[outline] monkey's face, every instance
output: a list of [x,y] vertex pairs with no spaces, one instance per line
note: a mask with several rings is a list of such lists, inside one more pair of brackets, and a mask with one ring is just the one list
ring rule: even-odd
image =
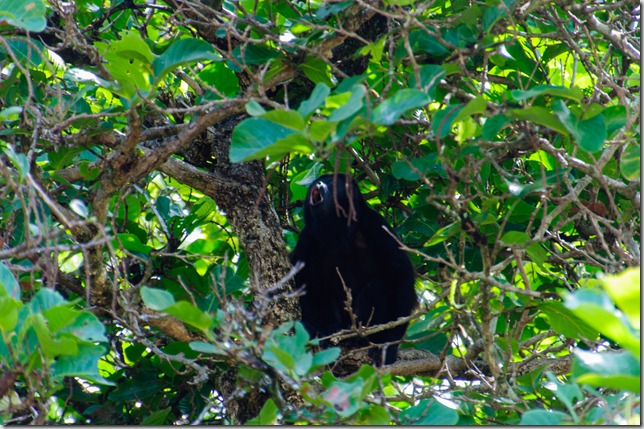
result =
[[339,174],[335,180],[333,175],[323,175],[310,185],[305,202],[304,214],[306,227],[311,231],[318,241],[330,246],[343,246],[359,220],[361,207],[363,202],[360,192],[355,183],[348,183],[346,176]]

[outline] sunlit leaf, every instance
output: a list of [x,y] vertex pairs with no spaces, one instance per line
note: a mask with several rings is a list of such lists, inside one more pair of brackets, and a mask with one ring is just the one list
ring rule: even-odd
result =
[[155,77],[158,82],[164,75],[180,65],[191,63],[197,61],[217,61],[221,60],[221,56],[216,52],[212,45],[200,39],[186,38],[175,41],[163,54],[153,60],[152,65]]
[[422,107],[431,101],[429,97],[424,92],[414,89],[403,89],[398,91],[391,97],[384,101],[374,109],[371,120],[375,123],[385,125],[390,125],[394,123],[406,112],[411,109]]
[[4,21],[9,24],[31,32],[40,32],[44,30],[46,26],[46,6],[42,0],[0,0],[0,22]]
[[165,309],[175,303],[174,298],[171,293],[161,289],[143,286],[140,291],[142,299],[146,306],[153,310],[160,311]]

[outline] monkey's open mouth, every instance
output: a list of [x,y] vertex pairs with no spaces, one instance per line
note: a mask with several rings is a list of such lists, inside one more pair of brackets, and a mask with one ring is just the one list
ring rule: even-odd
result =
[[321,203],[322,203],[327,192],[327,187],[323,182],[319,182],[311,189],[310,200],[309,202],[312,207]]

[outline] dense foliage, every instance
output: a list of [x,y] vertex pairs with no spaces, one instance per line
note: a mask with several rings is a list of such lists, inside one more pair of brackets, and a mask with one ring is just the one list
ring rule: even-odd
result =
[[[640,7],[635,1],[435,0],[431,1],[135,0],[0,0],[0,422],[4,424],[45,423],[135,424],[323,423],[485,424],[640,423]],[[397,364],[375,369],[355,351],[317,348],[301,325],[288,257],[303,225],[301,200],[314,177],[335,171],[353,175],[368,202],[392,224],[413,260],[421,305],[411,321]],[[365,334],[367,327],[357,326],[343,336]]]

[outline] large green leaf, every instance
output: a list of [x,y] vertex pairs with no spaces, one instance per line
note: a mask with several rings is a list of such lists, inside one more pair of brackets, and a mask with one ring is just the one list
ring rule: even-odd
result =
[[114,386],[116,384],[100,376],[98,368],[98,361],[107,351],[105,347],[88,344],[83,344],[78,347],[78,354],[60,356],[52,366],[52,372],[55,377],[60,378],[77,376],[97,382],[102,384]]
[[262,407],[258,416],[246,422],[245,424],[251,426],[261,426],[276,425],[278,421],[279,409],[275,403],[272,398],[269,398]]
[[6,332],[11,331],[17,326],[18,320],[18,311],[22,305],[22,303],[10,297],[6,296],[0,296],[0,331],[4,331]]
[[445,138],[451,131],[452,125],[455,119],[459,114],[463,108],[463,106],[459,104],[455,104],[446,107],[435,114],[432,123],[432,129],[439,139]]
[[607,137],[607,130],[603,115],[601,114],[596,115],[589,119],[580,121],[568,108],[562,100],[556,100],[553,104],[553,108],[555,113],[559,119],[566,128],[573,136],[581,148],[589,152],[594,152],[601,149]]
[[641,146],[636,144],[630,144],[625,147],[621,155],[620,170],[623,177],[628,180],[636,180],[640,178],[641,172]]
[[[364,105],[364,97],[366,90],[363,85],[354,85],[348,99],[334,110],[333,110],[329,116],[329,121],[337,122],[351,117],[362,109]],[[345,94],[341,94],[340,98]]]
[[311,81],[317,85],[322,84],[331,87],[335,86],[333,76],[330,65],[318,58],[312,57],[308,57],[300,66],[306,77],[308,77]]
[[574,100],[578,102],[582,100],[584,95],[582,90],[578,88],[569,88],[558,86],[543,84],[545,85],[538,85],[528,90],[515,90],[511,91],[511,95],[518,101],[522,101],[534,97],[542,95],[548,95],[567,98]]
[[303,117],[307,117],[311,114],[318,108],[323,105],[326,98],[330,93],[330,87],[323,83],[318,83],[307,100],[302,101],[297,111]]
[[9,24],[31,32],[40,32],[44,30],[46,26],[46,6],[42,0],[0,0],[0,22],[4,21]]
[[639,360],[630,353],[625,351],[609,352],[591,352],[575,348],[572,372],[578,383],[583,384],[588,384],[595,387],[604,387],[621,390],[625,389],[633,392],[640,393],[641,388],[640,383],[641,372]]
[[96,42],[95,45],[106,60],[104,65],[111,75],[117,82],[119,86],[118,92],[128,98],[132,98],[136,95],[137,91],[148,92],[152,89],[153,77],[152,64],[154,60],[154,56],[150,48],[136,31],[129,31],[127,30],[121,33],[121,40],[113,41],[109,44],[102,42]]
[[403,89],[398,91],[391,97],[384,101],[374,109],[371,118],[372,122],[383,125],[392,125],[406,112],[411,109],[419,108],[424,106],[431,101],[429,96],[420,90],[412,89]]
[[13,274],[6,266],[4,263],[0,262],[0,297],[4,297],[7,296],[15,300],[21,300],[21,288]]
[[605,276],[601,278],[604,288],[608,293],[616,305],[625,315],[632,326],[637,329],[640,329],[641,309],[641,285],[640,280],[641,270],[639,266],[629,268],[618,274]]
[[600,332],[607,337],[618,343],[639,358],[640,356],[640,342],[639,333],[635,333],[628,323],[626,319],[614,306],[609,296],[602,290],[597,288],[589,289],[586,288],[577,290],[567,295],[564,300],[564,305],[588,325]]
[[262,158],[267,156],[278,159],[290,152],[310,153],[312,149],[311,145],[302,135],[296,134],[296,131],[267,119],[255,117],[242,121],[235,129],[232,134],[230,153],[229,155],[232,162],[239,162]]
[[145,305],[151,309],[156,311],[160,311],[165,309],[175,303],[173,295],[165,290],[143,286],[140,291],[142,299]]
[[290,110],[273,110],[265,113],[261,115],[261,118],[269,120],[277,124],[290,129],[297,131],[303,131],[306,125],[303,117],[299,113],[298,111]]
[[217,61],[221,60],[221,56],[217,53],[211,44],[199,39],[185,38],[176,41],[161,55],[154,59],[152,63],[155,79],[158,81],[168,72],[181,65],[197,61]]
[[434,399],[425,399],[420,401],[417,405],[405,409],[401,414],[401,419],[404,425],[453,425],[457,424],[459,417],[458,413],[453,409],[446,406]]
[[185,323],[203,331],[210,329],[214,323],[213,317],[204,312],[187,301],[179,301],[169,306],[162,310],[163,312],[173,316]]
[[538,106],[533,106],[525,109],[512,109],[507,112],[507,115],[516,119],[524,120],[533,122],[537,124],[545,126],[565,135],[568,135],[568,130],[559,118],[544,107]]
[[521,417],[519,425],[540,426],[548,426],[561,425],[566,422],[572,423],[571,417],[567,414],[560,411],[550,410],[542,410],[536,409],[525,412]]
[[[424,92],[428,94],[431,99],[435,98],[438,85],[441,81],[447,75],[445,67],[433,64],[421,66],[419,71],[420,81],[420,87]],[[409,85],[412,88],[417,87],[416,74],[412,74],[410,78]]]
[[564,335],[569,338],[575,338],[593,340],[597,338],[599,331],[585,322],[568,308],[558,301],[550,301],[543,303],[540,307],[541,311],[548,316],[548,319],[553,330],[559,334]]

